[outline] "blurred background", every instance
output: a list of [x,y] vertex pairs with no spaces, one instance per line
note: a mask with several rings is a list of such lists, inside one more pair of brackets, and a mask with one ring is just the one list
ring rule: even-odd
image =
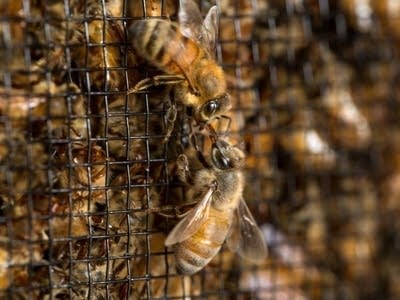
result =
[[[219,8],[219,33],[215,59],[224,68],[233,105],[229,115],[232,123],[216,122],[221,134],[246,152],[246,186],[243,196],[261,228],[269,250],[268,258],[257,266],[240,259],[225,246],[205,268],[193,276],[181,276],[176,273],[173,251],[164,247],[164,239],[178,219],[161,217],[158,211],[167,206],[184,211],[192,199],[186,199],[184,189],[175,176],[177,155],[191,152],[191,118],[180,104],[172,136],[168,137],[168,117],[171,87],[153,87],[146,92],[127,95],[127,91],[142,79],[162,73],[136,54],[131,45],[128,29],[135,20],[154,17],[177,21],[178,0],[1,0],[0,5],[0,296],[5,299],[382,299],[400,298],[400,126],[400,2],[387,0],[238,0],[196,1],[205,15],[213,4]],[[207,142],[199,136],[201,152],[208,154]]]

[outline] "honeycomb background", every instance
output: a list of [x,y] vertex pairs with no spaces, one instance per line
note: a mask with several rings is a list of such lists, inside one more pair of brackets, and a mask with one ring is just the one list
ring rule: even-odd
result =
[[162,143],[167,133],[168,88],[158,87],[144,93],[127,95],[127,91],[141,79],[160,73],[134,54],[127,29],[135,20],[156,17],[177,21],[178,1],[172,0],[4,0],[0,5],[0,297],[6,299],[378,299],[399,299],[400,237],[400,155],[399,93],[400,5],[396,1],[316,0],[239,0],[197,1],[204,15],[214,3],[220,10],[219,36],[215,59],[224,67],[233,104],[230,127],[222,133],[243,147],[247,155],[245,170],[247,181],[244,197],[264,233],[269,250],[269,257],[260,265],[251,265],[224,248],[208,266],[193,276],[179,276],[175,271],[173,253],[164,247],[164,240],[175,221],[155,212],[166,205],[185,206],[181,190],[174,177],[175,159],[189,141],[185,109],[179,109],[176,127],[168,142]]

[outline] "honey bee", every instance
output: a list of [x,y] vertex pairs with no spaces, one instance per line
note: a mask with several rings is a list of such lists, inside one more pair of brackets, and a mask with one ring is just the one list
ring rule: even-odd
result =
[[[366,99],[360,100],[361,95],[355,95],[355,91],[353,87],[358,85],[353,83],[355,78],[355,68],[338,59],[331,49],[318,44],[318,47],[311,47],[310,52],[311,62],[316,65],[315,69],[319,68],[320,76],[326,82],[322,88],[319,102],[324,113],[316,116],[321,124],[328,124],[331,128],[328,129],[328,136],[332,141],[332,143],[340,147],[345,147],[348,149],[364,149],[371,143],[372,133],[370,122],[368,119],[364,108]],[[367,94],[373,94],[370,89]]]
[[176,259],[176,268],[178,273],[188,275],[196,273],[206,266],[219,251],[224,241],[227,240],[228,247],[233,251],[252,261],[257,262],[265,258],[267,251],[263,236],[242,196],[245,181],[243,173],[240,168],[244,161],[244,153],[237,147],[232,145],[221,139],[216,139],[212,146],[210,158],[210,167],[201,169],[194,174],[190,174],[187,157],[181,154],[178,158],[178,167],[185,171],[188,178],[193,180],[193,185],[188,191],[188,196],[201,198],[198,203],[171,231],[165,241],[165,246],[173,246]]
[[216,6],[211,7],[204,21],[196,4],[191,0],[180,0],[179,15],[179,26],[175,23],[160,19],[148,19],[135,22],[130,29],[132,44],[138,55],[159,69],[167,73],[144,79],[127,93],[139,92],[152,86],[164,84],[176,84],[173,98],[191,108],[195,119],[200,124],[204,124],[212,119],[223,115],[231,107],[224,71],[217,63],[213,56],[218,27],[218,14]]

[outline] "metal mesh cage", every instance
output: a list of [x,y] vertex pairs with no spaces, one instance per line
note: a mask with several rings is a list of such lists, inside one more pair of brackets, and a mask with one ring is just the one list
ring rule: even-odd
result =
[[[269,251],[268,258],[257,264],[252,264],[223,246],[219,254],[199,272],[190,276],[178,275],[173,248],[164,247],[164,240],[178,220],[174,216],[190,211],[196,198],[188,199],[187,187],[177,180],[177,157],[183,153],[190,155],[193,144],[206,156],[211,152],[207,138],[193,128],[191,111],[181,104],[171,102],[174,85],[153,86],[138,93],[128,93],[140,80],[164,73],[135,52],[128,29],[138,20],[159,18],[178,23],[179,1],[171,0],[12,0],[2,0],[0,7],[0,297],[10,299],[393,299],[399,299],[399,180],[400,176],[399,71],[400,6],[397,1],[263,0],[242,1],[226,0],[196,2],[205,16],[212,5],[219,6],[219,32],[215,58],[225,72],[232,108],[227,114],[231,121],[222,118],[213,123],[220,135],[244,149],[246,183],[243,195],[263,233]],[[177,106],[176,120],[170,115],[173,104]]]

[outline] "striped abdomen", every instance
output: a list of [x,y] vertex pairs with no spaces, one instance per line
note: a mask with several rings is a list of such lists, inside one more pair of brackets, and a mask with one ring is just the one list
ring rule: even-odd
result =
[[178,273],[187,275],[196,273],[206,266],[210,261],[219,251],[227,235],[232,219],[232,214],[222,211],[218,211],[211,206],[208,219],[193,236],[186,240],[175,245],[174,248],[176,260],[176,266]]
[[169,21],[158,19],[150,19],[135,22],[130,29],[133,46],[139,55],[144,58],[152,64],[167,73],[180,75],[184,72],[188,72],[193,69],[198,60],[205,58],[205,53],[196,42],[184,36],[180,31],[176,24]]

